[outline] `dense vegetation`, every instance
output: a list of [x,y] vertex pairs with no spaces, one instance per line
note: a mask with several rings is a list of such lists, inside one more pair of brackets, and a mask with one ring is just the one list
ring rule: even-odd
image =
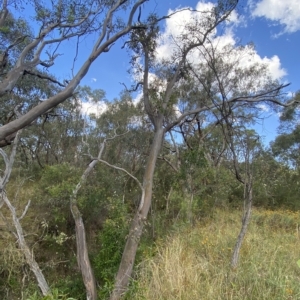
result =
[[[266,66],[254,64],[246,67],[241,64],[243,56],[253,53],[253,46],[216,45],[211,41],[218,38],[215,29],[220,27],[236,7],[238,1],[222,1],[186,24],[185,33],[174,37],[175,46],[170,57],[159,58],[157,53],[162,37],[159,24],[162,19],[152,14],[141,21],[141,6],[145,1],[90,1],[90,6],[79,1],[62,1],[49,7],[32,2],[36,14],[34,20],[41,28],[36,37],[31,24],[16,18],[21,9],[17,4],[12,10],[4,0],[0,21],[0,106],[1,202],[0,223],[0,299],[7,299],[121,299],[289,299],[297,299],[300,295],[299,284],[299,213],[299,127],[297,119],[298,94],[290,98],[285,97],[284,86],[269,76]],[[131,91],[126,88],[117,99],[107,101],[104,91],[78,85],[96,57],[109,50],[116,40],[126,34],[129,40],[124,44],[131,54],[131,75],[137,82]],[[53,48],[45,48],[44,38],[56,45],[73,38],[79,38],[98,33],[100,28],[102,33],[86,62],[70,81],[60,82],[49,70],[57,57]],[[282,112],[280,134],[267,148],[252,126],[260,114],[260,103]],[[89,114],[81,108],[87,103],[93,107],[102,106],[102,112]],[[133,99],[137,90],[143,95],[140,100]],[[129,12],[128,22],[119,19]],[[198,64],[189,63],[196,56]],[[248,229],[253,205],[254,212]],[[135,13],[138,23],[132,20]]]
[[[236,271],[230,271],[230,259],[240,225],[242,213],[244,187],[235,177],[225,151],[221,165],[216,166],[206,159],[207,155],[218,151],[218,139],[209,138],[200,150],[196,151],[185,146],[182,141],[178,146],[182,163],[176,172],[165,160],[173,161],[178,158],[171,150],[170,140],[166,139],[155,175],[153,200],[150,215],[146,225],[137,260],[141,264],[137,269],[142,275],[134,275],[130,297],[159,299],[153,291],[161,293],[161,299],[193,299],[191,291],[205,295],[209,298],[222,299],[224,291],[235,299],[257,299],[252,289],[264,290],[264,300],[271,296],[273,287],[278,283],[280,291],[274,299],[287,299],[289,286],[295,295],[299,293],[296,282],[300,271],[296,263],[299,257],[297,232],[299,216],[291,212],[299,209],[299,187],[300,175],[298,169],[275,159],[270,150],[266,150],[261,146],[253,162],[253,205],[257,208],[242,250],[241,264]],[[83,171],[90,161],[88,156],[77,154],[78,145],[82,145],[82,153],[92,153],[102,139],[94,128],[84,127],[86,134],[72,135],[66,143],[57,144],[55,135],[47,137],[48,149],[41,149],[34,157],[26,146],[32,134],[27,138],[24,133],[20,141],[20,150],[16,158],[11,180],[7,186],[7,195],[13,202],[20,216],[30,198],[31,204],[22,222],[27,241],[53,290],[77,299],[85,299],[85,291],[76,260],[76,245],[73,220],[69,207],[70,196]],[[139,188],[134,180],[120,171],[99,163],[78,194],[79,207],[84,219],[90,256],[99,288],[99,299],[105,299],[112,287],[122,254],[132,215],[138,207]],[[35,280],[16,244],[10,212],[3,205],[1,216],[1,294],[3,299],[17,299],[22,292],[26,299],[35,299],[33,295],[38,295]],[[103,159],[128,170],[137,177],[142,173],[151,137],[145,138],[146,129],[142,127],[132,129],[125,134],[107,143]],[[131,117],[130,112],[136,113],[136,108],[125,94],[123,99],[110,105],[111,109],[97,118],[97,122],[102,123],[101,128],[110,127],[116,119],[119,131]],[[64,122],[76,127],[77,119],[70,123],[65,110],[66,117],[57,118],[35,127],[37,133],[41,127],[62,130]],[[179,286],[170,288],[174,283],[163,280],[165,275]],[[218,286],[217,294],[208,292],[212,286]],[[226,272],[232,272],[233,280],[226,279]],[[150,270],[143,271],[149,260]],[[217,128],[209,134],[218,136]],[[190,279],[176,278],[176,276],[189,276]],[[260,276],[271,284],[259,281]],[[175,261],[180,264],[181,269],[176,267]],[[257,286],[258,281],[266,287]],[[177,269],[163,270],[170,267]],[[85,141],[91,146],[89,150]]]

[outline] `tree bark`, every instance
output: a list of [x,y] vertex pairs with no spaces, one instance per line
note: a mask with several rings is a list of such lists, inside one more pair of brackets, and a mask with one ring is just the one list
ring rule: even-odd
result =
[[77,253],[77,260],[82,276],[86,290],[86,296],[87,300],[97,300],[97,294],[96,283],[94,275],[89,258],[88,253],[88,249],[86,241],[86,237],[84,224],[79,210],[76,204],[72,202],[71,207],[72,214],[75,222],[76,235]]
[[[14,207],[9,200],[4,190],[2,193],[2,197],[4,201],[8,207],[11,213],[14,225],[16,229],[17,234],[16,235],[19,246],[23,253],[24,253],[27,263],[34,274],[38,282],[38,286],[39,286],[42,292],[43,296],[47,296],[47,295],[51,294],[49,286],[38,264],[35,259],[33,254],[28,246],[24,237],[24,235],[21,224],[20,223],[20,219],[17,217],[15,208]],[[26,211],[22,214],[24,215]],[[28,204],[27,207],[29,206]]]
[[115,286],[110,298],[110,300],[117,300],[121,298],[126,291],[130,280],[137,250],[139,243],[151,204],[152,196],[153,177],[157,160],[162,144],[165,132],[161,124],[156,129],[145,171],[143,181],[143,185],[144,193],[141,198],[139,207],[132,221],[129,233],[119,268],[115,281]]
[[242,245],[243,240],[246,234],[250,220],[252,209],[252,177],[251,175],[249,182],[245,184],[245,206],[244,213],[242,221],[242,226],[239,234],[237,240],[234,250],[231,263],[231,267],[235,269],[237,267],[239,258],[240,249]]
[[86,294],[87,300],[97,300],[97,292],[96,283],[92,267],[89,258],[88,253],[88,249],[86,239],[85,229],[82,217],[77,205],[77,195],[82,185],[86,180],[88,176],[94,168],[98,161],[101,157],[103,153],[106,142],[106,138],[102,144],[98,154],[97,158],[93,159],[84,172],[81,177],[80,180],[73,191],[72,195],[70,199],[70,207],[75,224],[76,237],[77,251],[77,259],[78,265],[82,275],[83,280],[86,290]]
[[[30,200],[20,218],[17,217],[16,209],[11,203],[6,194],[5,188],[10,178],[11,173],[16,154],[18,144],[22,130],[20,130],[16,133],[11,152],[9,159],[7,155],[0,147],[0,153],[5,163],[5,170],[3,176],[4,177],[0,177],[0,182],[1,200],[5,202],[11,213],[13,222],[15,227],[16,231],[15,235],[20,248],[25,256],[27,263],[34,274],[37,280],[39,286],[44,296],[52,294],[51,293],[49,286],[39,266],[34,257],[33,252],[31,252],[25,240],[23,230],[20,221],[25,215],[27,211],[30,204]],[[20,116],[17,106],[15,109],[16,116]],[[1,207],[3,203],[0,203],[0,207]]]

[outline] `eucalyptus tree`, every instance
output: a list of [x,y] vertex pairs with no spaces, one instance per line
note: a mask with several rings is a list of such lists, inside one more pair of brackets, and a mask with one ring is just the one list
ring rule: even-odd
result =
[[[1,110],[0,115],[0,123],[2,127],[16,118],[14,110],[17,105],[22,112],[31,108],[40,103],[41,99],[47,98],[59,91],[58,86],[53,82],[57,81],[43,70],[40,71],[35,77],[30,76],[28,72],[24,72],[18,79],[14,87],[10,92],[5,94],[0,97]],[[21,53],[22,50],[26,45],[25,39],[20,38],[32,35],[32,32],[29,25],[26,21],[14,17],[11,13],[7,12],[8,13],[3,15],[3,23],[0,29],[0,73],[1,81],[5,80],[5,75],[14,67],[17,62],[18,57]],[[3,147],[11,143],[17,133],[13,131],[13,133],[0,142],[0,147]],[[53,81],[45,81],[42,76],[46,75]],[[37,71],[35,67],[30,73],[34,73]]]
[[[52,95],[48,95],[39,103],[31,107],[24,107],[22,116],[18,119],[12,119],[0,128],[0,141],[36,120],[40,115],[71,97],[82,79],[86,74],[93,63],[101,54],[108,52],[116,41],[127,34],[134,28],[139,28],[139,22],[135,19],[137,11],[146,0],[132,1],[123,0],[113,1],[99,1],[91,0],[82,2],[81,0],[76,1],[62,0],[46,3],[31,1],[26,4],[33,8],[27,11],[33,11],[33,15],[28,16],[28,26],[35,27],[35,33],[27,30],[19,31],[13,42],[6,37],[12,33],[6,24],[11,16],[14,20],[22,12],[15,8],[9,6],[9,2],[4,1],[2,6],[1,21],[2,36],[1,45],[1,63],[2,70],[0,88],[0,97],[8,97],[24,74],[50,81],[59,86],[60,90]],[[76,72],[73,65],[73,74],[70,80],[64,80],[60,82],[40,69],[44,68],[50,71],[59,55],[60,46],[74,39],[77,44],[74,61],[80,53],[80,41],[93,33],[97,36],[90,52]],[[12,57],[17,46],[20,50],[15,58],[15,63],[8,68],[7,60]]]
[[[139,206],[133,218],[120,265],[111,299],[119,299],[126,291],[132,272],[136,253],[145,222],[151,205],[154,173],[157,159],[166,133],[192,116],[208,112],[214,122],[221,122],[226,119],[234,123],[235,117],[232,112],[239,112],[245,108],[254,109],[256,103],[264,101],[284,105],[289,105],[280,101],[281,90],[284,86],[269,80],[265,68],[257,65],[248,66],[241,66],[238,62],[238,55],[242,56],[244,51],[247,47],[234,48],[229,46],[217,50],[217,43],[213,44],[210,40],[217,27],[221,25],[230,15],[239,1],[220,1],[218,5],[197,12],[199,17],[192,19],[184,25],[182,33],[172,37],[173,44],[172,55],[166,58],[161,59],[156,56],[159,41],[158,37],[159,29],[155,22],[156,16],[150,16],[150,20],[154,25],[146,28],[134,30],[127,44],[134,51],[133,62],[136,63],[134,69],[137,80],[137,86],[142,86],[142,103],[153,131],[153,136],[143,177],[142,193]],[[199,63],[193,64],[194,54],[199,56]],[[175,114],[178,107],[183,107],[179,114]],[[259,75],[263,75],[263,79]]]
[[243,192],[244,207],[242,221],[242,225],[234,249],[231,262],[231,267],[236,268],[238,264],[239,254],[243,240],[247,232],[252,212],[253,198],[253,189],[255,173],[254,166],[254,161],[258,155],[261,145],[259,141],[259,138],[253,130],[248,130],[244,128],[233,128],[232,126],[228,126],[225,134],[231,151],[232,159],[232,170],[237,180],[243,184],[244,191]]

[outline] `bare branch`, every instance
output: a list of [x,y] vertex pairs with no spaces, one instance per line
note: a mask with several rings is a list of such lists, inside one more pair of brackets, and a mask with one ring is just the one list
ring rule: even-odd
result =
[[[168,83],[165,94],[164,99],[163,107],[165,110],[169,102],[173,89],[174,86],[178,78],[179,73],[186,60],[187,55],[194,49],[204,45],[209,35],[215,28],[226,20],[235,8],[238,2],[239,1],[234,1],[229,9],[220,18],[216,17],[214,24],[213,24],[207,29],[198,43],[192,43],[185,49],[183,49],[182,53],[182,57],[176,69],[176,71],[172,78]],[[204,12],[199,12],[202,13]]]
[[132,92],[137,91],[140,85],[143,85],[143,82],[138,82],[134,88],[128,89],[126,85],[125,84],[120,82],[120,84],[124,86],[127,92]]
[[165,156],[161,157],[158,157],[158,159],[160,159],[164,161],[177,173],[179,172],[179,169],[173,164],[168,160],[165,158]]
[[[38,284],[44,296],[51,294],[49,286],[46,281],[42,272],[39,267],[26,242],[23,231],[20,221],[25,215],[30,205],[30,200],[28,203],[21,217],[18,219],[15,208],[9,200],[5,191],[5,187],[9,180],[13,165],[20,136],[22,130],[19,130],[16,135],[9,159],[5,152],[0,147],[0,152],[5,162],[5,171],[4,175],[1,179],[0,186],[1,200],[5,202],[11,213],[14,225],[17,233],[16,237],[20,248],[23,252],[26,258],[27,263],[34,274],[38,282]],[[14,109],[16,115],[19,117],[20,113],[17,111],[18,107]]]
[[25,70],[24,73],[25,76],[27,74],[35,76],[42,79],[48,80],[56,84],[57,84],[62,87],[65,87],[66,85],[61,83],[53,78],[44,74],[42,74],[37,71]]
[[118,167],[114,165],[109,164],[108,162],[101,159],[95,158],[92,159],[97,160],[110,167],[117,170],[121,171],[125,173],[137,182],[142,192],[144,191],[143,187],[139,180],[129,172],[125,169],[120,167]]
[[29,200],[22,214],[18,219],[19,219],[19,221],[23,219],[27,212],[31,203],[31,200]]
[[[225,101],[226,104],[242,102],[246,103],[250,103],[269,102],[276,104],[283,107],[287,107],[292,106],[295,102],[296,101],[291,101],[286,103],[278,100],[277,99],[281,90],[282,89],[290,85],[291,84],[283,84],[285,85],[280,85],[280,86],[273,89],[262,92],[255,95],[243,96],[236,97]],[[217,104],[213,103],[213,104],[205,106],[206,107],[200,107],[193,110],[188,111],[184,113],[176,120],[165,127],[165,132],[167,132],[175,126],[181,123],[187,116],[210,110],[214,108],[216,108],[223,105],[223,103]]]
[[77,249],[77,260],[79,268],[81,271],[85,287],[86,287],[87,299],[97,299],[97,292],[96,283],[93,272],[88,255],[88,250],[85,231],[84,223],[77,204],[77,196],[80,189],[83,184],[86,180],[89,175],[94,168],[98,161],[102,161],[101,158],[103,154],[107,140],[112,140],[119,136],[126,134],[127,132],[120,135],[115,134],[117,129],[115,129],[114,136],[105,139],[101,144],[98,154],[97,158],[92,158],[92,160],[86,169],[83,173],[78,183],[74,189],[70,197],[70,206],[71,212],[75,222],[76,239]]

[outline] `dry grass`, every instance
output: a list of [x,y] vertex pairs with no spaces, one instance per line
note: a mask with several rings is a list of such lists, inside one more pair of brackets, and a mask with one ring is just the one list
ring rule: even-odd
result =
[[230,212],[218,211],[210,221],[197,224],[193,229],[184,229],[174,233],[168,239],[158,243],[156,256],[142,263],[139,268],[138,274],[137,291],[132,299],[149,299],[157,300],[161,299],[170,300],[174,299],[191,300],[199,299],[208,300],[251,299],[255,300],[262,299],[275,299],[279,300],[290,299],[300,299],[300,269],[296,263],[300,258],[300,242],[297,228],[300,223],[300,214],[287,211],[254,211],[250,228],[242,247],[239,266],[235,271],[229,267],[232,251],[240,226],[240,212]]

